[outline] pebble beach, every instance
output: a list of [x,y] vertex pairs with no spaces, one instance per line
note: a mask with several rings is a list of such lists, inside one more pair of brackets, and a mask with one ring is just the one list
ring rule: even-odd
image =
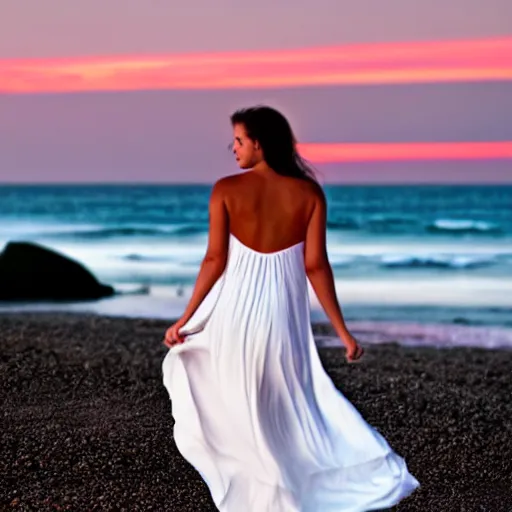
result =
[[[172,321],[104,317],[99,315],[60,313],[9,313],[0,315],[0,399],[1,407],[0,510],[41,511],[152,511],[201,512],[216,511],[207,488],[195,470],[181,457],[174,443],[171,403],[161,380],[161,363],[168,349],[162,343],[163,333]],[[472,347],[439,348],[393,344],[364,345],[367,353],[360,364],[347,365],[342,348],[319,347],[322,363],[338,388],[359,410],[365,419],[384,435],[394,450],[404,457],[412,473],[422,486],[392,510],[403,512],[511,512],[512,501],[512,349],[488,349]],[[314,324],[314,331],[318,336],[329,334],[330,326]]]

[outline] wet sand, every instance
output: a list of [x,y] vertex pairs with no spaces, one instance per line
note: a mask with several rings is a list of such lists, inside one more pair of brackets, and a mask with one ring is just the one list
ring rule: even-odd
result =
[[[168,349],[161,342],[164,331],[171,323],[158,320],[110,318],[90,315],[44,313],[0,314],[0,398],[2,406],[0,477],[0,510],[141,511],[215,511],[207,489],[198,474],[179,454],[173,442],[170,400],[161,380],[161,363]],[[367,352],[362,364],[346,365],[342,349],[320,348],[323,364],[338,388],[387,439],[395,451],[405,458],[410,469],[422,486],[393,510],[412,512],[511,512],[512,504],[512,351],[471,348],[448,348],[404,347],[393,343],[366,346]],[[315,333],[330,334],[327,326],[315,326]]]

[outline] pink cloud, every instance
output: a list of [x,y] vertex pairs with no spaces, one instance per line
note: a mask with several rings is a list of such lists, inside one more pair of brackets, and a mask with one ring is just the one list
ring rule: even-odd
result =
[[463,81],[512,80],[512,37],[495,39],[365,44],[354,44],[335,47],[303,48],[289,50],[212,53],[208,54],[144,55],[109,57],[102,56],[70,59],[20,59],[0,60],[0,93],[29,93],[160,89],[202,89],[269,88],[355,84],[417,83]]
[[301,154],[307,159],[315,163],[354,162],[419,160],[468,160],[491,159],[507,159],[512,158],[512,141],[501,141],[497,142],[427,142],[405,143],[311,143],[301,144],[299,148]]

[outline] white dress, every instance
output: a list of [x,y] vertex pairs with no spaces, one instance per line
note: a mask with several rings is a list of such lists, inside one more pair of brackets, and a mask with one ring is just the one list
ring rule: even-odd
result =
[[229,257],[225,271],[194,316],[180,332],[193,332],[184,343],[170,349],[162,364],[163,382],[171,398],[175,442],[180,452],[203,477],[220,512],[358,512],[391,507],[416,489],[420,484],[408,471],[405,460],[393,451],[381,434],[366,422],[355,408],[334,385],[321,364],[310,325],[310,309],[302,243],[271,253],[258,252],[242,244],[234,235],[230,235]]

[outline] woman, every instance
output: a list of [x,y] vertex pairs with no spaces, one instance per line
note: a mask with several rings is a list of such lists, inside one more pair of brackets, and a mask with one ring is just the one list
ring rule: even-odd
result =
[[326,254],[326,200],[310,169],[297,154],[295,138],[288,122],[278,111],[265,106],[236,111],[231,118],[234,138],[233,151],[240,168],[251,171],[223,178],[214,185],[209,205],[210,227],[207,251],[191,298],[182,318],[167,330],[164,342],[170,349],[162,364],[163,380],[172,401],[175,443],[183,456],[195,467],[207,484],[217,508],[223,512],[298,512],[365,511],[390,507],[413,492],[420,484],[408,471],[404,460],[392,450],[386,441],[335,387],[321,364],[311,330],[307,278],[346,349],[347,362],[359,361],[364,351],[347,329],[335,293],[332,271]]

